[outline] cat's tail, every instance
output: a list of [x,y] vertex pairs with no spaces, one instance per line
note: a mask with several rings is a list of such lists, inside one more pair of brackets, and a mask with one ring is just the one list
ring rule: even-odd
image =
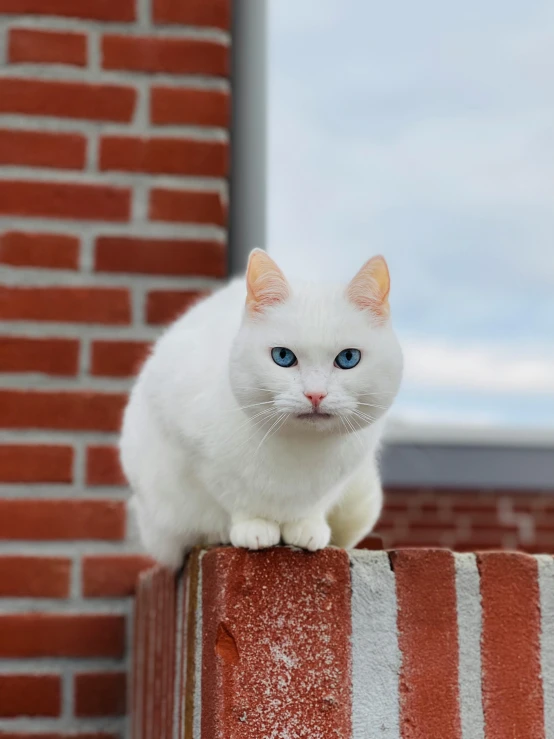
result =
[[331,545],[349,549],[352,548],[371,532],[380,515],[383,502],[383,494],[377,466],[375,459],[371,458],[366,461],[349,482],[341,499],[331,511],[328,517],[328,522],[331,528]]

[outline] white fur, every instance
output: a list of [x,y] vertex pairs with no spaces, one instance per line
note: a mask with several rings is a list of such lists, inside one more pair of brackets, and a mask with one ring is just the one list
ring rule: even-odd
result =
[[[382,496],[376,461],[383,414],[391,404],[399,386],[402,368],[401,352],[389,320],[384,322],[349,302],[344,286],[291,283],[288,299],[257,313],[245,311],[246,285],[241,278],[200,303],[175,322],[159,340],[137,379],[126,408],[120,445],[123,468],[132,487],[140,531],[146,549],[163,564],[178,568],[187,549],[198,544],[228,543],[253,549],[272,546],[281,541],[313,551],[330,543],[350,547],[371,530],[381,512]],[[330,418],[297,419],[313,407],[303,392],[327,392],[320,410],[334,415]],[[337,354],[348,347],[362,350],[362,360],[354,369],[342,370],[333,365]],[[298,365],[285,369],[272,362],[271,347],[289,347],[298,357]]]

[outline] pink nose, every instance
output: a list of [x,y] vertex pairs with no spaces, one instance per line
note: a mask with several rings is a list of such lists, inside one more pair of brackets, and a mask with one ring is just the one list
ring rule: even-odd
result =
[[322,400],[326,397],[327,393],[321,392],[304,392],[305,396],[310,400],[314,408],[318,408]]

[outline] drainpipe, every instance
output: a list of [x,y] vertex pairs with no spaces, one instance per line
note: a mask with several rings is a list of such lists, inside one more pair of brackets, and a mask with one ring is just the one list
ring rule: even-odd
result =
[[255,247],[266,248],[267,138],[267,34],[268,12],[267,0],[233,0],[233,13],[231,65],[232,116],[231,125],[231,162],[229,220],[229,275],[234,275],[244,272],[249,252]]

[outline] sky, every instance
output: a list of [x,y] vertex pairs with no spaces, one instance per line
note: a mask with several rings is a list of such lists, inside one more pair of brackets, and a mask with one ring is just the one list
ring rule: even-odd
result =
[[356,0],[269,0],[269,160],[268,249],[289,276],[348,280],[368,257],[381,252],[390,264],[392,317],[404,349],[406,367],[404,384],[393,413],[398,422],[554,428],[554,4],[549,0],[472,0],[454,4],[430,0],[390,3]]

